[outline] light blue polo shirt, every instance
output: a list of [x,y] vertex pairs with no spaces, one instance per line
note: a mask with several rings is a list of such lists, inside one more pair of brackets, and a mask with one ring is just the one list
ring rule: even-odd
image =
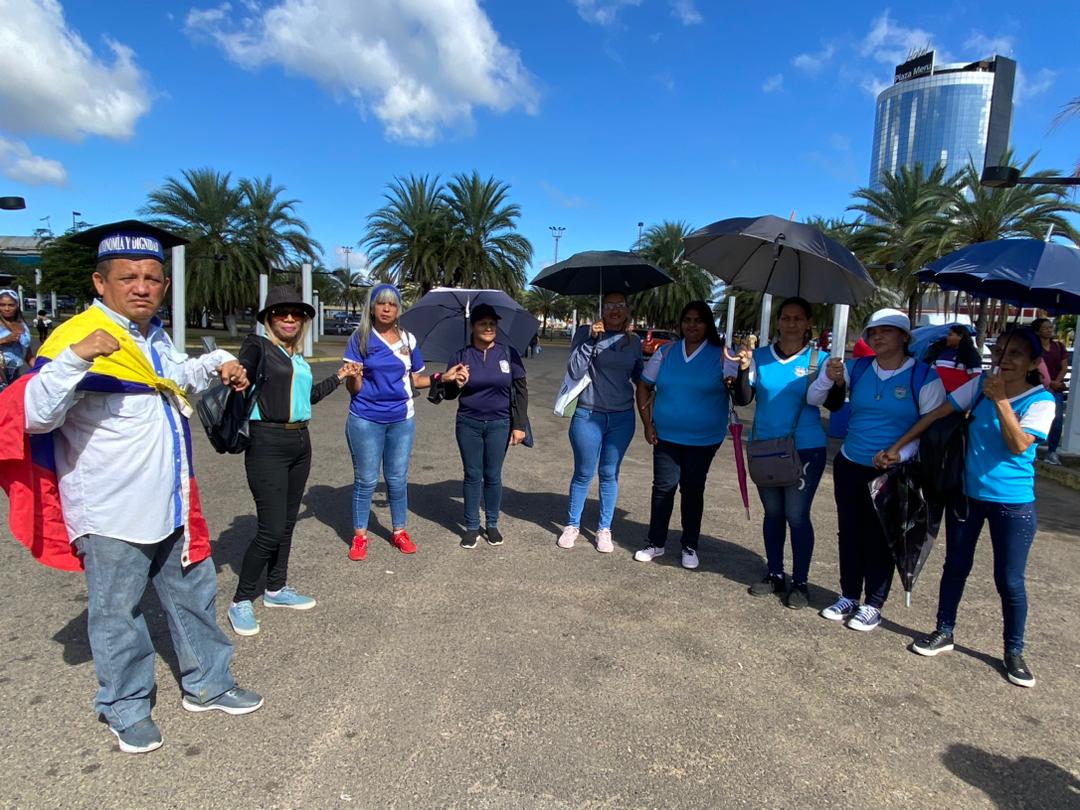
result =
[[729,409],[728,393],[723,380],[723,351],[721,347],[704,342],[688,357],[685,352],[685,343],[680,339],[655,352],[646,365],[642,377],[643,381],[656,387],[656,397],[653,408],[653,418],[658,436],[668,442],[693,446],[706,446],[722,443],[727,430]]
[[797,449],[823,448],[827,444],[819,407],[807,404],[806,397],[811,378],[812,355],[817,352],[817,364],[813,374],[821,374],[828,359],[828,353],[808,345],[801,351],[787,358],[781,358],[776,352],[773,345],[756,348],[753,354],[750,374],[756,405],[752,436],[757,439],[774,439],[791,435],[794,424]]
[[[1035,500],[1034,483],[1034,466],[1037,442],[1033,442],[1024,453],[1015,454],[1007,446],[1002,435],[996,404],[984,397],[975,407],[969,428],[967,453],[965,459],[965,492],[970,497],[985,501],[1010,504],[1026,504]],[[1055,416],[1056,402],[1052,394],[1039,385],[1008,400],[1024,431],[1038,440],[1046,440]],[[957,411],[967,411],[982,389],[982,377],[977,377],[954,391],[948,399]]]

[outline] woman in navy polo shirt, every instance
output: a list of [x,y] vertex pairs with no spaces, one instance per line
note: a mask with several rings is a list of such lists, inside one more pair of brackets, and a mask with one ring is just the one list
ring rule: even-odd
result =
[[440,394],[447,399],[458,398],[456,437],[464,468],[463,492],[465,528],[460,542],[461,548],[474,549],[480,536],[480,502],[483,495],[486,542],[493,546],[502,545],[503,538],[497,526],[500,511],[502,491],[501,472],[508,445],[520,445],[525,438],[528,393],[525,370],[519,355],[512,347],[496,343],[498,314],[492,306],[482,303],[471,310],[472,342],[451,356]]
[[[836,357],[827,361],[825,374],[819,375],[812,384],[807,399],[812,406],[824,404],[832,389],[849,390],[851,416],[846,440],[832,463],[838,526],[841,598],[820,612],[825,619],[845,622],[850,629],[871,632],[881,621],[881,609],[887,599],[893,577],[894,563],[892,554],[877,517],[867,484],[882,473],[875,465],[875,456],[909,430],[922,416],[938,408],[945,400],[945,390],[933,369],[909,356],[910,322],[906,314],[894,309],[883,309],[874,313],[862,334],[877,356],[845,362]],[[915,455],[917,442],[903,447],[904,460]],[[858,604],[865,592],[865,604]]]
[[1023,328],[1005,332],[994,345],[993,360],[998,373],[981,375],[953,392],[948,402],[922,419],[917,425],[883,454],[882,467],[898,462],[901,444],[919,436],[932,422],[954,411],[973,411],[968,433],[964,487],[968,507],[946,509],[946,551],[935,631],[911,645],[914,652],[930,657],[953,649],[956,618],[965,583],[973,564],[976,544],[984,523],[988,523],[993,553],[995,585],[1000,596],[1004,623],[1004,662],[1008,679],[1018,686],[1032,687],[1036,680],[1022,657],[1027,609],[1025,567],[1037,528],[1034,485],[1034,465],[1037,444],[1047,438],[1055,416],[1055,397],[1042,387],[1038,370],[1043,348],[1036,332]]
[[636,398],[647,442],[653,446],[653,480],[648,544],[633,555],[636,561],[651,561],[664,554],[676,488],[681,492],[682,562],[683,568],[694,569],[699,565],[697,550],[704,504],[704,492],[709,469],[726,433],[729,409],[728,393],[724,381],[724,351],[709,307],[705,301],[692,301],[685,306],[680,317],[681,339],[659,349],[647,363],[637,386]]
[[358,327],[347,344],[343,360],[363,365],[362,375],[347,379],[347,387],[352,398],[346,429],[346,436],[354,466],[353,518],[354,532],[349,558],[356,561],[365,559],[367,551],[367,527],[372,501],[381,466],[386,483],[393,527],[392,544],[403,553],[412,554],[417,548],[407,533],[407,476],[415,430],[412,388],[429,388],[433,377],[423,375],[424,363],[414,337],[401,328],[398,321],[402,308],[400,293],[390,284],[380,284],[371,289]]
[[[751,586],[748,591],[757,597],[780,593],[788,608],[799,609],[808,605],[808,577],[815,539],[810,510],[826,464],[826,438],[818,407],[809,405],[806,400],[810,384],[828,360],[828,354],[810,343],[811,306],[804,298],[789,298],[782,303],[778,311],[779,340],[756,349],[750,357],[743,356],[733,395],[736,405],[747,405],[756,398],[752,437],[763,440],[793,436],[804,473],[798,482],[786,487],[757,487],[764,511],[763,532],[768,572],[763,580]],[[784,544],[789,527],[791,536],[792,576],[790,583],[786,583],[784,569]]]

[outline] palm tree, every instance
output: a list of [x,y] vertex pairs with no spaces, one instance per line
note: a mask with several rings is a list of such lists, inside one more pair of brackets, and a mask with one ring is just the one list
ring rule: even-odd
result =
[[364,304],[367,292],[371,285],[370,278],[362,271],[355,271],[345,268],[339,268],[332,272],[340,288],[339,303],[352,310],[353,314],[357,313],[359,307]]
[[913,169],[903,166],[896,174],[882,174],[880,187],[861,187],[851,195],[859,202],[848,205],[848,210],[859,211],[868,218],[852,233],[849,247],[867,264],[877,264],[897,271],[890,279],[892,285],[904,292],[909,316],[915,323],[920,295],[919,283],[915,274],[928,263],[940,255],[943,236],[948,226],[950,209],[959,183],[959,173],[946,178],[944,165],[935,165],[927,174],[919,163]]
[[[1051,126],[1051,130],[1062,124],[1071,118],[1080,117],[1080,95],[1066,103],[1055,117]],[[1073,176],[1080,177],[1080,160],[1078,160],[1073,169]]]
[[553,291],[537,287],[531,287],[523,296],[523,306],[531,313],[542,318],[541,334],[546,336],[548,318],[560,309],[560,296]]
[[640,253],[642,257],[652,262],[674,279],[674,283],[651,289],[633,296],[632,307],[636,318],[659,327],[675,327],[684,306],[692,300],[708,300],[716,279],[700,267],[683,258],[683,240],[693,230],[687,223],[680,221],[665,221],[660,224],[652,226],[644,233]]
[[267,175],[266,179],[240,180],[238,187],[244,198],[244,206],[239,227],[239,235],[246,244],[250,260],[255,262],[260,272],[303,262],[315,263],[322,250],[321,245],[310,237],[306,223],[295,215],[295,208],[299,201],[278,199],[285,190],[283,186],[274,186],[271,177]]
[[453,275],[454,285],[475,288],[501,289],[514,296],[524,287],[525,271],[532,259],[533,249],[528,239],[516,231],[521,212],[520,205],[506,201],[510,186],[491,177],[484,181],[475,170],[471,175],[458,174],[448,183],[444,198],[453,218],[455,255],[460,259]]

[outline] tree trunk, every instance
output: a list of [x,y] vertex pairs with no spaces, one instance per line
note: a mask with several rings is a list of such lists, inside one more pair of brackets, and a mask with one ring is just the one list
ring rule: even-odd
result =
[[227,313],[224,318],[224,322],[230,336],[231,337],[238,337],[238,332],[237,315],[235,309],[234,311]]
[[546,312],[543,315],[543,320],[541,330],[541,335],[546,337],[547,324],[548,316]]
[[913,328],[917,322],[919,294],[917,288],[909,297],[908,304],[908,316]]
[[987,319],[987,300],[984,298],[979,298],[978,311],[976,326],[976,342],[981,351],[986,339]]

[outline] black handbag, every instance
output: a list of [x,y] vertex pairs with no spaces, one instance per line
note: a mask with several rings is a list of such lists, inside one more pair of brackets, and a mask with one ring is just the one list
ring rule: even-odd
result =
[[202,396],[196,407],[198,414],[212,446],[220,454],[237,454],[245,452],[250,444],[250,417],[257,400],[256,390],[263,380],[265,350],[260,355],[255,381],[246,391],[238,392],[219,382]]
[[919,441],[918,464],[924,491],[930,499],[940,502],[964,493],[964,475],[969,426],[975,409],[984,396],[980,393],[968,411],[953,413],[934,422],[922,435]]
[[[755,417],[751,438],[747,446],[747,466],[750,477],[758,487],[787,487],[798,483],[802,476],[802,463],[796,447],[795,433],[804,408],[798,407],[789,435],[777,438],[759,440],[755,438],[757,418]],[[807,374],[808,388],[814,377],[817,367],[816,349],[811,348]]]

